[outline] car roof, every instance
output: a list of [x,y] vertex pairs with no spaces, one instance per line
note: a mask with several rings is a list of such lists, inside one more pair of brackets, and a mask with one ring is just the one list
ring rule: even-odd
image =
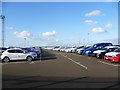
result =
[[15,48],[11,49],[6,49],[9,50],[24,50],[19,48],[18,48]]
[[107,47],[103,47],[106,48],[118,48],[118,46],[105,46]]
[[104,44],[102,45],[107,44],[113,44],[111,43],[97,43],[93,45],[99,45]]

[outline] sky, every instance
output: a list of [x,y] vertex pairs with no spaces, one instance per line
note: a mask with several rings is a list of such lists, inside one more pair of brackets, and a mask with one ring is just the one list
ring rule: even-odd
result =
[[63,45],[61,46],[68,45],[75,45],[79,44],[86,45],[90,44],[90,45],[101,42],[112,42],[113,44],[117,44],[118,34],[118,2],[3,2],[2,5],[2,14],[5,15],[5,25],[4,23],[5,31],[5,46],[44,46]]

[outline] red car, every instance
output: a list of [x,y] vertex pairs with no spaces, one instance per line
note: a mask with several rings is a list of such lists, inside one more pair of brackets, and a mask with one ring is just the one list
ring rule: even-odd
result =
[[33,52],[37,53],[38,56],[40,56],[40,52],[38,51],[33,50],[30,48],[19,48],[22,49],[29,51],[29,52]]
[[113,62],[120,62],[120,48],[117,49],[113,52],[106,53],[104,57],[105,62],[106,61]]

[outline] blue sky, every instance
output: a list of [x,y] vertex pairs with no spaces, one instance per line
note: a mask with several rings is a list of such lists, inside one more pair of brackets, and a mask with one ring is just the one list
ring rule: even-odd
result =
[[116,2],[65,2],[3,2],[3,13],[5,16],[5,45],[8,46],[33,46],[54,45],[73,45],[78,44],[78,41],[80,41],[80,44],[92,44],[103,41],[110,41],[114,43],[115,44],[117,43],[118,33],[118,3]]

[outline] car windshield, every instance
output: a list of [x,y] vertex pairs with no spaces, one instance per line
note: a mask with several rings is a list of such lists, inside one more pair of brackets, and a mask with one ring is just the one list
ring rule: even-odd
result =
[[104,48],[101,50],[108,50],[108,48]]
[[100,45],[96,45],[96,44],[92,46],[91,45],[90,49],[101,49],[103,47]]
[[96,45],[94,45],[90,47],[90,49],[94,49],[98,46]]
[[115,49],[114,52],[120,52],[120,47],[119,49]]

